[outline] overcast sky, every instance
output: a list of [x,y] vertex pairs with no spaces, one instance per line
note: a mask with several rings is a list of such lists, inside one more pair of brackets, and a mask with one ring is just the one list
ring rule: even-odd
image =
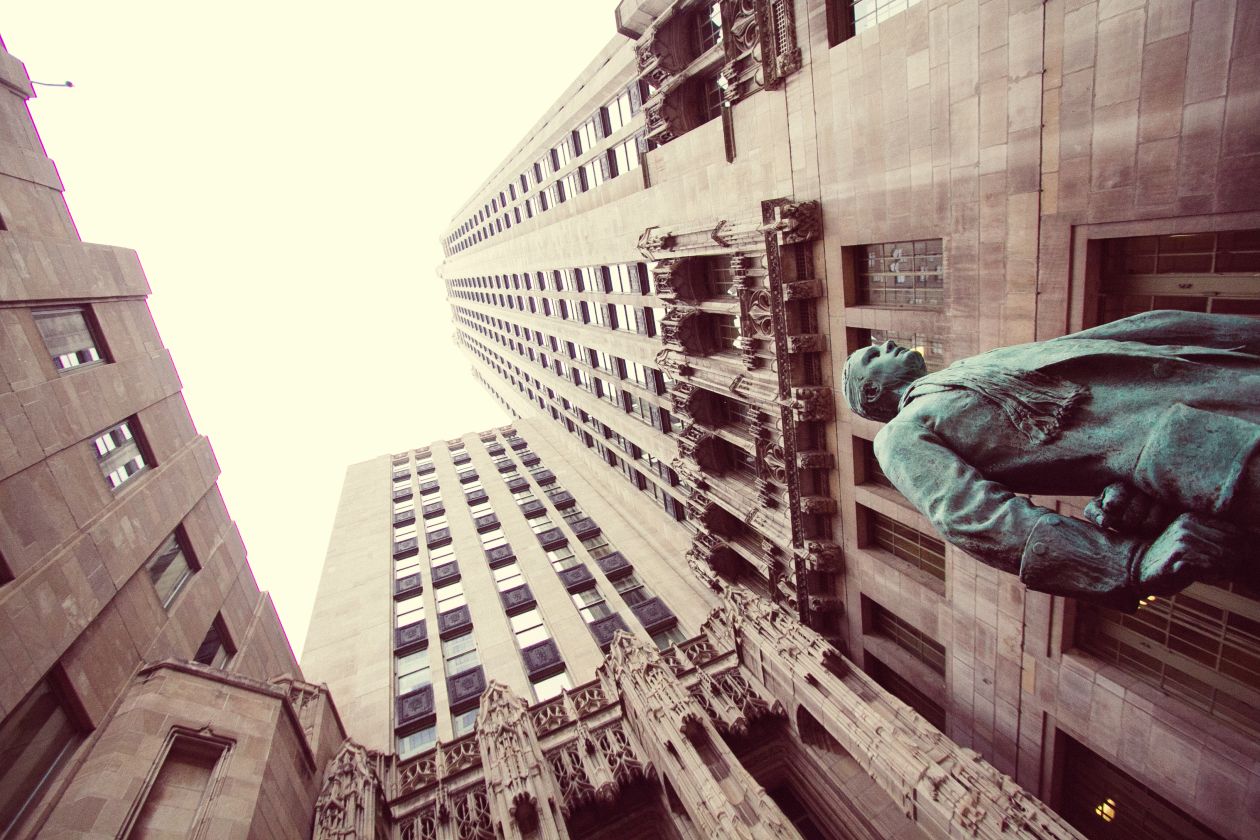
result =
[[43,1],[6,7],[0,33],[35,81],[74,81],[73,90],[41,88],[30,106],[49,156],[57,163],[82,239],[137,249],[152,288],[151,309],[183,381],[185,397],[200,432],[209,436],[221,466],[220,488],[242,532],[259,585],[271,592],[295,650],[302,644],[345,467],[350,463],[506,422],[507,417],[471,377],[467,359],[453,347],[448,307],[434,269],[443,258],[438,241],[456,211],[615,32],[613,0],[280,2],[224,0],[216,3]]

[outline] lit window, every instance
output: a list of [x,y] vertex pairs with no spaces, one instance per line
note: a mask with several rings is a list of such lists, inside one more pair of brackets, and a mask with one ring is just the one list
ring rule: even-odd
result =
[[188,561],[177,534],[172,533],[146,562],[146,567],[157,595],[164,608],[170,605],[184,584],[191,576],[194,570]]
[[35,311],[33,315],[42,338],[57,370],[64,371],[104,361],[100,348],[101,344],[95,334],[88,312],[84,308],[76,307]]
[[101,471],[112,490],[116,489],[144,470],[147,464],[139,444],[130,427],[132,418],[118,424],[102,433],[94,439],[93,444]]

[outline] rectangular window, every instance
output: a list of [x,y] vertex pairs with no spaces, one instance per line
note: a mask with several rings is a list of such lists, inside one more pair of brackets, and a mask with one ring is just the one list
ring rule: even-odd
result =
[[479,660],[473,633],[469,633],[443,640],[442,645],[445,667],[445,672],[448,678],[479,666]]
[[652,634],[652,638],[659,650],[663,651],[673,645],[681,644],[688,639],[678,625],[674,625],[670,627]]
[[614,611],[608,606],[597,586],[583,591],[571,594],[571,599],[584,619],[588,624],[611,615]]
[[215,668],[226,668],[237,650],[228,633],[224,620],[220,614],[215,617],[206,633],[193,658],[195,662]]
[[542,702],[559,696],[563,690],[572,689],[572,682],[566,670],[532,683],[535,694],[536,702]]
[[214,772],[227,747],[226,742],[177,733],[173,738],[159,770],[144,797],[144,803],[127,835],[128,840],[165,836],[195,836],[196,830],[203,822],[205,802]]
[[93,440],[93,445],[100,469],[111,489],[117,489],[145,469],[148,465],[139,441],[133,432],[131,424],[135,422],[134,416],[118,424],[103,432]]
[[939,702],[912,682],[903,677],[868,651],[866,654],[868,674],[880,685],[919,713],[934,726],[944,732],[946,725],[946,712]]
[[923,357],[928,371],[933,372],[941,369],[945,366],[944,351],[944,340],[937,336],[914,332],[900,332],[885,330],[873,330],[869,331],[871,345],[881,345],[890,340],[900,346],[919,352]]
[[462,581],[458,580],[438,588],[434,592],[436,600],[438,613],[442,614],[466,605],[467,601],[462,586]]
[[536,607],[511,616],[509,620],[519,648],[523,649],[551,638],[542,620],[540,612]]
[[396,657],[395,669],[397,685],[397,695],[401,696],[431,684],[430,652],[427,647],[412,653]]
[[54,777],[56,769],[81,740],[81,732],[75,715],[54,683],[55,677],[48,677],[39,682],[0,722],[0,756],[4,756],[4,771],[0,776],[0,835],[6,835],[26,809],[37,801],[40,789]]
[[475,730],[477,715],[478,717],[479,707],[473,707],[467,711],[454,715],[452,720],[453,732],[456,738],[463,736]]
[[408,734],[398,737],[396,741],[398,757],[400,761],[409,759],[431,748],[437,742],[436,725],[431,725]]
[[66,371],[107,360],[102,350],[102,345],[97,335],[90,312],[83,307],[36,310],[33,314],[38,329],[57,370]]
[[498,591],[502,592],[525,583],[520,569],[518,563],[514,561],[512,563],[493,569],[493,573]]
[[943,541],[900,523],[885,515],[866,508],[859,508],[867,514],[869,524],[868,543],[883,549],[921,569],[944,582],[946,573]]
[[614,587],[627,605],[632,606],[648,600],[652,597],[652,593],[634,571],[614,581]]
[[941,308],[944,302],[943,239],[934,239],[866,245],[854,248],[854,263],[857,275],[859,304],[888,307],[911,308]]
[[196,567],[191,564],[184,550],[178,533],[172,533],[146,562],[146,568],[159,600],[164,608],[168,608],[184,584],[191,576]]
[[866,600],[871,607],[872,631],[890,640],[938,673],[944,676],[946,667],[946,657],[945,648],[929,636],[875,602]]
[[1197,583],[1173,597],[1147,596],[1132,615],[1079,603],[1077,611],[1076,640],[1082,648],[1138,678],[1247,732],[1260,734],[1260,601],[1237,584],[1220,587]]
[[403,627],[424,620],[424,594],[419,594],[397,601],[395,605],[396,618],[395,623],[396,628]]

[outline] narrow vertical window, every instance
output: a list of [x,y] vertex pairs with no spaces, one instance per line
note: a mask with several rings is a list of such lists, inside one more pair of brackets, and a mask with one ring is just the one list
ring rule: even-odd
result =
[[227,748],[227,743],[183,734],[175,734],[148,791],[134,823],[126,836],[130,840],[182,836],[191,836],[204,819],[208,799],[207,795],[214,772]]
[[237,650],[229,635],[225,624],[221,615],[217,615],[211,625],[193,658],[195,662],[212,667],[225,668]]
[[0,753],[5,763],[0,777],[0,836],[7,836],[30,805],[34,804],[41,789],[53,776],[62,761],[81,740],[81,730],[73,714],[51,678],[45,678],[36,685],[0,723]]
[[146,568],[157,595],[164,608],[168,608],[180,590],[196,569],[195,565],[191,563],[178,534],[172,532],[146,563]]

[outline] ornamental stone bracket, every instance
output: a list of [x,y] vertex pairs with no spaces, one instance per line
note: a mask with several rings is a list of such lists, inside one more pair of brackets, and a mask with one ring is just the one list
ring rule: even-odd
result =
[[782,87],[787,77],[802,68],[802,52],[797,43],[793,0],[767,0],[757,4],[758,28],[761,39],[761,51],[766,87],[772,89]]
[[732,467],[732,461],[727,443],[719,436],[693,423],[685,427],[679,435],[679,452],[682,457],[691,461],[702,471],[714,476],[724,475]]
[[[760,252],[764,245],[761,219],[753,214],[738,217],[715,219],[711,218],[679,222],[666,229],[659,226],[651,226],[644,230],[637,243],[639,251],[647,261],[656,261],[693,256],[718,255],[735,251]],[[652,119],[650,110],[646,119]]]
[[773,237],[780,247],[817,239],[822,235],[821,214],[818,201],[791,202],[784,199],[772,202],[763,202],[763,216],[765,220],[759,229],[761,233]]
[[[704,282],[699,262],[696,258],[688,257],[660,259],[653,268],[652,273],[657,296],[666,302],[680,301],[686,303],[698,303],[705,293]],[[644,241],[641,237],[639,245],[642,252]]]
[[761,89],[764,85],[763,40],[760,27],[765,15],[761,8],[765,0],[727,0],[721,4],[722,13],[723,43],[726,59],[721,72],[724,81],[723,98],[728,107]]
[[337,754],[328,764],[322,789],[315,803],[314,816],[313,840],[372,840],[378,836],[378,823],[384,814],[382,780],[385,757],[375,751],[367,749],[348,739]]
[[979,840],[1079,840],[1080,835],[1054,812],[974,752],[949,740],[906,704],[889,694],[816,633],[784,610],[733,586],[724,590],[724,602],[713,611],[702,629],[716,648],[737,647],[742,664],[757,682],[784,692],[778,699],[788,707],[789,717],[799,727],[808,718],[848,753],[929,837],[967,837]]
[[[669,783],[700,837],[739,838],[743,840],[801,837],[784,814],[736,758],[718,732],[709,713],[679,679],[658,650],[626,633],[618,633],[597,673],[606,693],[622,696],[626,724],[651,763]],[[717,696],[730,700],[723,690],[717,689]]]
[[790,411],[792,416],[797,422],[826,421],[834,418],[834,397],[830,388],[821,386],[791,388],[789,397],[781,401],[781,405]]

